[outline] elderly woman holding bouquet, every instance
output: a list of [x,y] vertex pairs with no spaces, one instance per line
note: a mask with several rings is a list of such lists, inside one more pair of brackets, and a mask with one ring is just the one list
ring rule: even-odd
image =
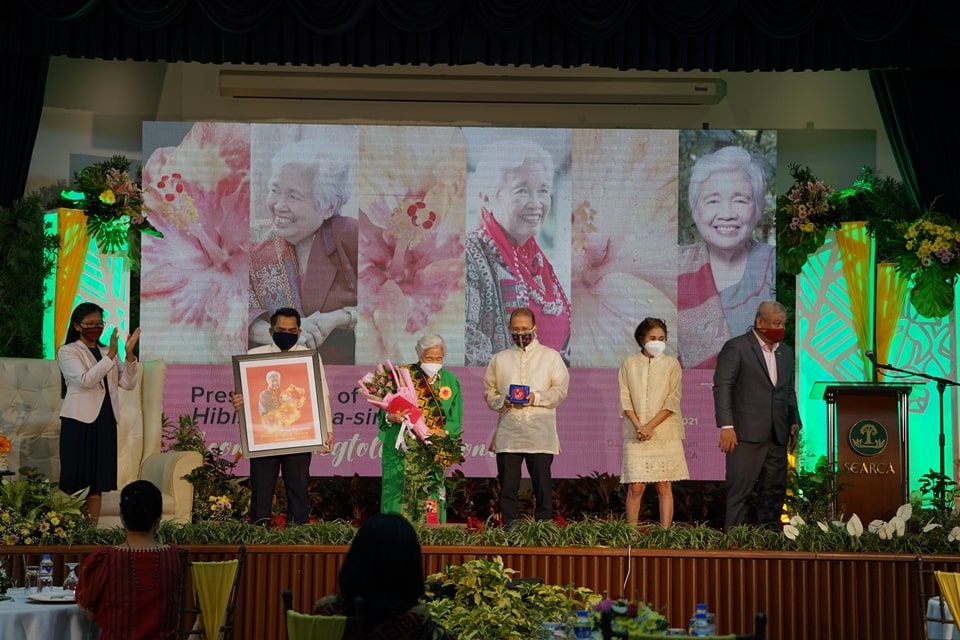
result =
[[[460,383],[455,375],[442,367],[446,350],[443,338],[435,334],[428,334],[421,337],[415,345],[418,361],[398,369],[397,386],[406,388],[388,390],[379,413],[379,439],[383,443],[381,513],[398,512],[412,522],[426,522],[428,510],[436,510],[439,522],[446,521],[446,497],[444,483],[446,468],[463,460],[461,435],[463,407]],[[395,400],[398,395],[405,400]],[[417,418],[422,411],[422,421]]]

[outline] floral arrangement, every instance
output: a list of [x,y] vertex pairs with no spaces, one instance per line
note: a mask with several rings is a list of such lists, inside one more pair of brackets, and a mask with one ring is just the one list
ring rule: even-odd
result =
[[813,175],[808,167],[793,164],[789,167],[794,183],[789,192],[778,198],[776,219],[778,258],[784,270],[794,275],[799,274],[808,257],[824,244],[827,232],[837,227],[838,219],[834,190]]
[[778,262],[784,271],[796,275],[800,273],[809,256],[824,244],[828,232],[846,221],[863,221],[875,241],[877,262],[895,262],[899,273],[912,280],[910,301],[919,314],[932,318],[946,317],[954,307],[954,286],[960,274],[960,223],[948,216],[932,210],[921,212],[913,204],[903,184],[891,178],[879,178],[870,167],[863,167],[852,187],[837,191],[814,176],[807,166],[791,165],[789,170],[795,182],[787,193],[778,197],[776,218]]
[[208,519],[215,521],[225,521],[233,518],[233,509],[232,502],[227,495],[222,495],[214,496],[212,495],[208,497],[210,513]]
[[667,618],[649,604],[641,601],[631,601],[622,598],[615,600],[606,598],[591,609],[592,627],[594,631],[600,631],[602,614],[606,611],[612,611],[612,631],[617,632],[625,632],[629,634],[649,634],[656,635],[665,632],[669,625]]
[[34,468],[26,467],[20,469],[21,480],[0,483],[0,544],[9,545],[61,544],[70,542],[74,533],[79,529],[88,526],[88,520],[80,510],[86,495],[86,490],[69,495],[60,490],[57,485]]
[[0,433],[0,454],[9,454],[12,449],[12,443],[4,434]]
[[231,455],[218,446],[207,447],[203,430],[192,415],[183,414],[175,424],[164,415],[163,420],[164,451],[196,451],[202,454],[204,464],[183,477],[194,487],[192,514],[193,521],[217,520],[222,521],[230,519],[242,520],[248,511],[250,500],[250,490],[244,483],[244,479],[236,476],[233,472],[241,457],[239,452]]
[[62,192],[61,197],[75,207],[81,207],[86,211],[88,232],[96,241],[102,252],[108,253],[122,251],[128,244],[129,231],[135,231],[159,237],[163,236],[147,219],[143,201],[139,172],[135,180],[130,173],[131,162],[119,154],[109,160],[86,167],[75,173],[76,191]]
[[895,255],[898,271],[913,278],[910,300],[916,310],[925,317],[946,317],[954,308],[954,286],[960,272],[960,226],[957,221],[937,212],[928,212],[911,223],[899,225],[902,232],[903,250]]
[[0,596],[5,595],[8,590],[13,587],[13,581],[3,564],[0,564]]
[[261,416],[262,423],[270,432],[282,427],[289,426],[299,421],[301,416],[301,409],[305,402],[306,396],[304,388],[291,384],[280,392],[280,405]]

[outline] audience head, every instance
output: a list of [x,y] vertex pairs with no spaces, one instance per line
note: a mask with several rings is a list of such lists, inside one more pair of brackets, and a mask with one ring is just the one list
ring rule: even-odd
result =
[[415,530],[407,520],[398,514],[387,513],[372,516],[359,528],[340,571],[339,578],[340,595],[349,607],[358,597],[363,599],[363,615],[370,620],[378,621],[385,620],[402,613],[416,604],[425,592],[421,547]]
[[121,492],[120,501],[120,513],[125,528],[130,531],[145,533],[149,532],[158,524],[162,514],[162,496],[160,490],[150,482],[145,480],[137,480],[125,486]]

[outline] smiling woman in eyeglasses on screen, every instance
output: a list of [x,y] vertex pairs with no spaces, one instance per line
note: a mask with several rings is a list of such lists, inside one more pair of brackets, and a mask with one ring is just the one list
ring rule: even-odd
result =
[[100,341],[105,327],[102,307],[87,301],[78,305],[72,313],[64,344],[58,350],[57,357],[63,379],[60,445],[61,473],[59,487],[69,493],[88,488],[86,507],[94,523],[99,519],[102,492],[117,489],[117,417],[119,413],[118,387],[132,389],[136,386],[139,369],[134,351],[140,337],[140,328],[135,329],[125,341],[123,358],[118,355],[119,336],[117,328],[112,328],[106,346]]

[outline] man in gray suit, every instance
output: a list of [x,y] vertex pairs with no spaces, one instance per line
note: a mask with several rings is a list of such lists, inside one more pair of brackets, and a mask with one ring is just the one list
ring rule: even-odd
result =
[[787,468],[787,452],[795,448],[800,422],[794,383],[794,356],[791,348],[782,343],[786,316],[784,306],[774,301],[764,301],[757,309],[754,326],[745,334],[728,340],[721,349],[714,375],[714,394],[716,422],[720,430],[719,447],[726,455],[727,502],[725,524],[726,529],[746,522],[747,501],[756,485],[758,491],[757,520],[760,525],[779,526],[780,513],[786,494]]

